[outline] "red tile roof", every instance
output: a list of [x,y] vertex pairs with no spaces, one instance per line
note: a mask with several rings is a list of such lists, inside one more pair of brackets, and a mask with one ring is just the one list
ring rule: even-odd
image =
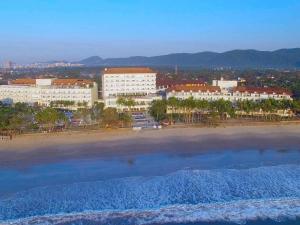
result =
[[[81,86],[94,84],[92,80],[84,79],[54,79],[52,85],[76,85]],[[36,85],[36,79],[29,79],[26,78],[22,79],[18,79],[10,81],[10,84],[17,85]]]
[[167,89],[167,92],[173,92],[171,91],[180,92],[182,91],[187,92],[191,92],[189,91],[196,92],[219,92],[221,91],[220,87],[216,86],[211,86],[207,85],[203,86],[199,85],[176,85]]
[[115,67],[113,68],[105,68],[103,72],[105,74],[126,74],[143,73],[156,73],[153,70],[147,67]]
[[36,80],[35,79],[25,78],[21,78],[23,79],[18,79],[10,81],[10,84],[17,85],[34,85],[36,84]]
[[244,92],[253,93],[264,94],[262,93],[271,94],[286,94],[291,96],[293,94],[290,91],[284,88],[276,87],[247,87],[242,86],[238,87],[235,87],[233,90],[233,92],[239,92],[243,93]]

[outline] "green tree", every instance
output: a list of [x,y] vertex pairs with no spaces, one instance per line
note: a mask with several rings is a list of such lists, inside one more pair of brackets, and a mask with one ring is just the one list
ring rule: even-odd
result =
[[53,129],[54,126],[57,121],[58,123],[58,121],[60,117],[59,113],[56,109],[48,107],[38,112],[35,116],[35,120],[41,125],[50,129],[50,130]]
[[124,113],[120,113],[119,116],[119,120],[122,124],[122,127],[131,126],[132,122],[132,116],[130,114],[126,113],[122,112]]
[[222,118],[226,118],[226,114],[227,115],[233,116],[235,112],[232,103],[230,101],[222,99],[219,99],[219,100],[211,102],[211,109],[216,112],[218,112],[220,117]]
[[90,122],[91,118],[91,110],[87,108],[83,107],[84,108],[78,108],[76,112],[75,110],[74,117],[81,120],[86,124],[89,124],[91,121]]
[[103,113],[103,117],[102,121],[105,127],[110,127],[116,125],[117,125],[117,124],[119,120],[119,115],[116,109],[111,107],[107,107],[109,108],[104,109]]
[[5,130],[9,129],[9,122],[10,118],[13,116],[13,112],[14,113],[12,108],[11,107],[7,107],[2,105],[0,108],[0,128],[1,130]]
[[93,120],[100,121],[100,120],[102,117],[104,109],[104,103],[100,102],[95,102],[93,106],[92,107],[91,111],[92,113],[91,115]]
[[193,122],[193,118],[192,117],[194,113],[194,109],[196,108],[196,101],[192,98],[194,97],[190,97],[188,98],[183,100],[180,105],[183,109],[185,117],[185,121],[186,123],[190,123]]
[[15,113],[9,120],[9,124],[8,128],[11,130],[16,130],[20,131],[23,126],[26,126],[26,121],[25,117],[23,113],[19,112],[20,113]]
[[133,108],[136,104],[135,100],[131,98],[128,98],[126,102],[126,105],[128,108],[131,115],[132,110],[132,106]]
[[9,130],[20,131],[21,129],[29,127],[33,120],[33,115],[36,109],[32,107],[25,103],[17,103],[13,105],[3,105],[3,103],[0,107],[0,129],[3,130]]
[[149,109],[149,112],[152,117],[156,119],[155,120],[159,122],[160,121],[166,118],[167,103],[166,100],[153,100]]
[[201,111],[203,111],[208,110],[209,106],[209,102],[208,101],[203,99],[203,100],[201,99],[199,100],[195,100],[195,104],[197,109]]
[[296,112],[300,112],[300,101],[298,100],[294,100],[296,101],[290,101],[292,111],[293,110],[296,114]]
[[130,98],[120,97],[117,100],[117,104],[120,106],[127,107],[129,111],[130,115],[132,111],[132,106],[133,108],[136,104],[136,102],[134,101],[135,100],[129,97]]
[[200,100],[195,100],[195,105],[197,112],[198,120],[197,118],[198,122],[202,120],[203,120],[203,116],[201,116],[207,114],[207,113],[209,110],[209,102],[207,100],[203,99],[198,99]]

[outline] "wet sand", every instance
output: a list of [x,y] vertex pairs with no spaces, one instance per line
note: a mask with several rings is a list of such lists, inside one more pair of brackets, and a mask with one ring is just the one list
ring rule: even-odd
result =
[[70,132],[54,134],[45,134],[23,135],[17,137],[11,141],[0,143],[0,166],[28,166],[34,164],[64,160],[69,159],[75,159],[99,157],[114,157],[124,155],[133,155],[154,152],[173,152],[186,154],[203,151],[214,151],[230,149],[232,150],[247,149],[275,149],[283,151],[291,147],[300,146],[300,125],[295,125],[248,126],[241,126],[209,128],[171,128],[159,130],[145,130],[137,132],[130,130],[118,130],[87,132]]

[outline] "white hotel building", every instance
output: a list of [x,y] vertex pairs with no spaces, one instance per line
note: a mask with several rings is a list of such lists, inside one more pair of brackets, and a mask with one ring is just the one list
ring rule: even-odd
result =
[[70,107],[73,109],[77,109],[77,103],[86,103],[88,107],[92,107],[93,103],[98,99],[98,91],[97,84],[91,80],[81,79],[17,79],[12,81],[7,85],[0,85],[0,101],[5,102],[10,102],[14,103],[19,102],[32,104],[37,102],[39,105],[48,106],[53,102],[60,101],[65,101],[74,102],[74,106]]
[[126,107],[118,105],[117,101],[119,97],[132,98],[137,104],[132,108],[135,110],[146,110],[150,105],[153,100],[162,98],[156,94],[156,73],[149,68],[143,67],[144,68],[132,67],[124,67],[122,68],[108,68],[104,69],[102,76],[102,96],[104,101],[105,107],[112,107],[117,108],[122,110],[126,108]]

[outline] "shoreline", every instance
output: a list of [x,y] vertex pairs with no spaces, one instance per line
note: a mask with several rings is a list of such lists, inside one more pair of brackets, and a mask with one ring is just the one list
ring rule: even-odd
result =
[[0,144],[0,166],[17,167],[27,166],[47,162],[52,162],[77,159],[89,159],[105,157],[128,157],[140,154],[156,153],[181,154],[196,154],[207,151],[254,149],[266,150],[267,149],[275,149],[284,151],[300,145],[300,124],[269,124],[267,125],[250,125],[207,127],[175,127],[165,128],[158,130],[150,130],[134,131],[130,129],[104,130],[81,132],[74,131],[51,134],[29,134],[21,135],[9,142],[4,142]]
[[[192,129],[206,130],[217,129],[230,129],[248,127],[252,129],[256,128],[260,130],[264,128],[273,127],[284,127],[288,126],[293,127],[300,127],[300,121],[281,121],[279,122],[256,122],[234,123],[222,123],[217,126],[189,125],[174,125],[160,129],[146,129],[138,131],[135,131],[130,128],[105,129],[105,128],[98,129],[92,130],[93,129],[81,130],[69,130],[61,132],[49,133],[31,133],[23,134],[15,136],[12,140],[0,142],[0,151],[13,150],[28,150],[43,147],[49,147],[54,146],[58,144],[64,145],[75,144],[83,144],[98,141],[103,141],[124,138],[129,138],[137,136],[141,133],[154,132],[167,132],[170,130],[176,130],[187,129],[187,130]],[[75,138],[73,139],[67,139],[69,138]]]

